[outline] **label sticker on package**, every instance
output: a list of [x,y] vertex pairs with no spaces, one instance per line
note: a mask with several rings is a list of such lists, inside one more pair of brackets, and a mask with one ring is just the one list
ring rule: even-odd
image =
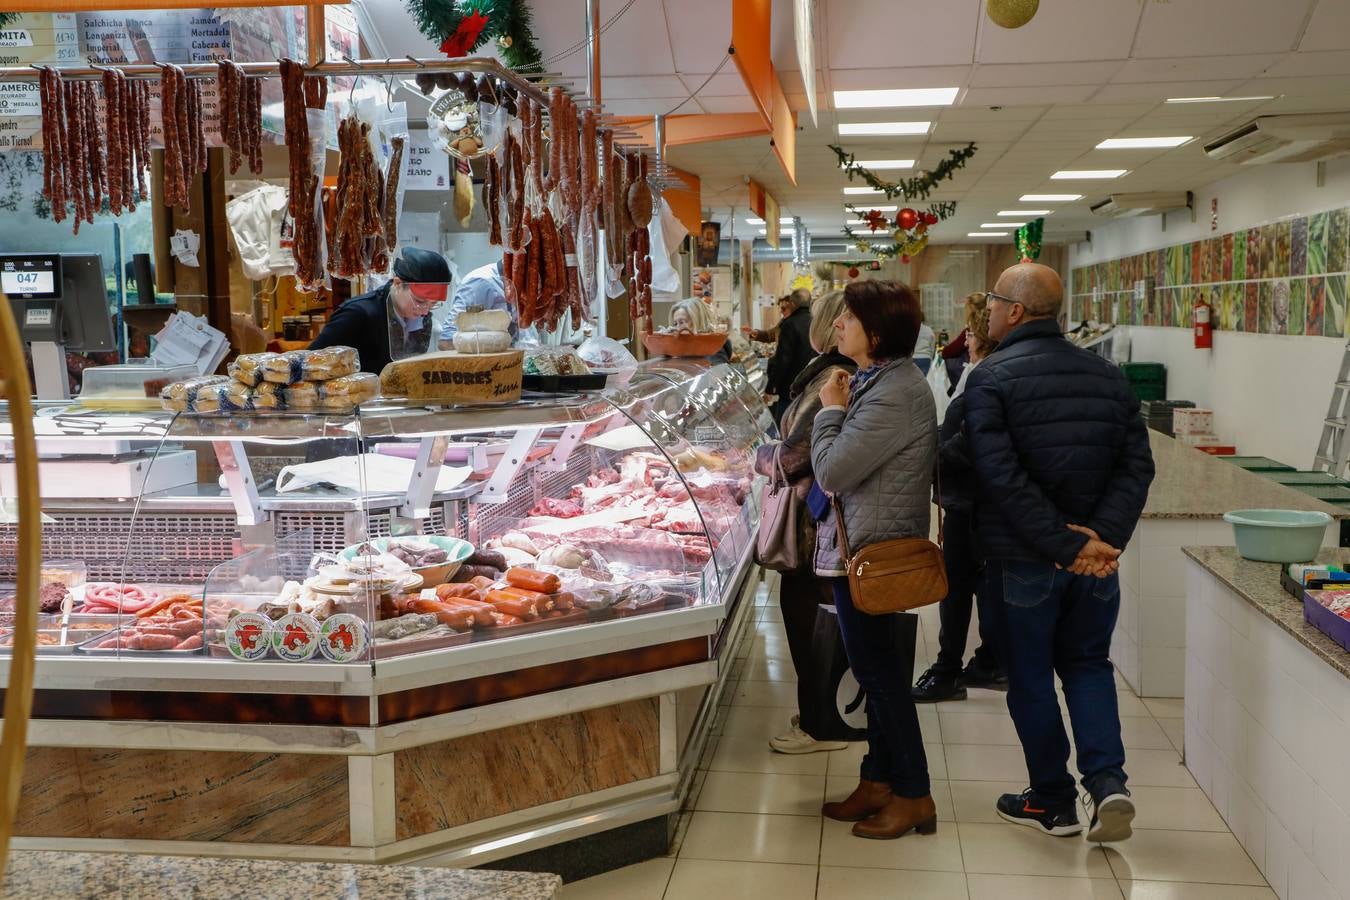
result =
[[274,624],[272,635],[272,647],[277,656],[286,661],[302,661],[310,659],[319,650],[320,636],[320,624],[314,617],[304,613],[292,613],[284,616]]
[[266,657],[270,649],[270,640],[273,623],[265,615],[250,611],[231,618],[224,628],[224,640],[226,648],[235,658],[247,661],[258,660]]
[[321,626],[320,650],[325,657],[334,662],[342,663],[355,661],[363,657],[368,643],[365,623],[355,615],[347,613],[340,613],[328,617]]

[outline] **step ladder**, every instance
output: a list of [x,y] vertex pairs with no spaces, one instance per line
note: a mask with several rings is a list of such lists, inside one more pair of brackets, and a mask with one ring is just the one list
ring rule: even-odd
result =
[[1333,385],[1332,394],[1318,449],[1312,466],[1313,470],[1326,472],[1338,478],[1344,476],[1350,449],[1350,443],[1347,439],[1347,424],[1350,420],[1350,343],[1347,343],[1337,378]]

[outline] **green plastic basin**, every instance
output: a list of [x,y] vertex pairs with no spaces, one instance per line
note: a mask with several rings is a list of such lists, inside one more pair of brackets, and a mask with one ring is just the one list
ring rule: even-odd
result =
[[1280,563],[1301,563],[1313,561],[1323,544],[1326,528],[1334,519],[1324,512],[1269,509],[1235,510],[1224,515],[1224,520],[1233,525],[1236,545],[1241,556],[1252,561]]

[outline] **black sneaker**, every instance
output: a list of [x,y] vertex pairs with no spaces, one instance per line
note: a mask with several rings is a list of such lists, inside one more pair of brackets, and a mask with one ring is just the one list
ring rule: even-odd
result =
[[1093,783],[1090,792],[1093,808],[1087,838],[1090,842],[1105,843],[1122,841],[1132,836],[1132,822],[1136,812],[1130,793],[1121,780],[1114,777],[1104,777]]
[[996,808],[999,815],[1007,821],[1036,828],[1049,835],[1056,836],[1073,836],[1081,833],[1083,829],[1078,817],[1076,807],[1074,803],[1053,807],[1039,801],[1033,789],[1029,788],[1020,794],[1005,794],[999,797]]
[[913,699],[916,703],[933,703],[945,701],[958,701],[967,699],[967,692],[957,675],[951,675],[936,671],[934,667],[930,667],[920,677],[911,691]]
[[980,663],[973,657],[960,676],[961,683],[968,688],[981,688],[1006,692],[1008,688],[1008,681],[1006,673],[998,666],[986,667]]

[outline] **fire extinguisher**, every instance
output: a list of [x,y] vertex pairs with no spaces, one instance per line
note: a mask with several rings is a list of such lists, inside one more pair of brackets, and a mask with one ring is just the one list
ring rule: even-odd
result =
[[1213,345],[1212,330],[1212,306],[1203,299],[1199,299],[1193,308],[1193,320],[1194,348],[1199,349],[1211,349]]

